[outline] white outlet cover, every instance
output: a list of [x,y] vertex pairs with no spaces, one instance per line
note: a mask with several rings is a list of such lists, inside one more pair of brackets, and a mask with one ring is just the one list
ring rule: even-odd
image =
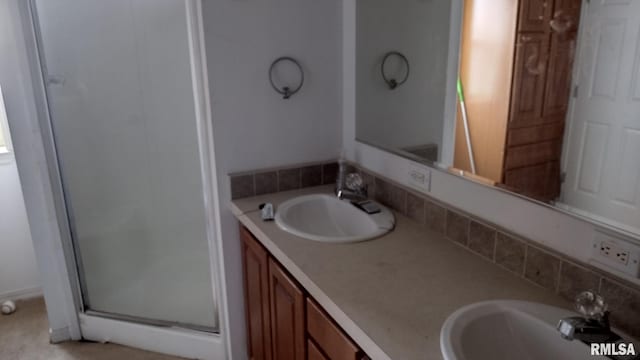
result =
[[[605,232],[595,231],[593,246],[592,259],[598,263],[625,273],[637,278],[640,277],[640,247],[622,238]],[[600,245],[604,242],[608,243],[616,247],[629,253],[629,257],[627,263],[625,264],[611,258],[602,256],[600,253]]]
[[411,187],[426,193],[430,192],[431,182],[431,169],[426,166],[410,163],[408,166],[407,175],[407,184]]

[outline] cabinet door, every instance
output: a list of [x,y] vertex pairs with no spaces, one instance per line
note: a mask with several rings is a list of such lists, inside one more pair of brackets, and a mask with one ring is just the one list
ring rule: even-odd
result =
[[307,331],[309,335],[318,346],[319,349],[331,360],[358,360],[366,358],[363,353],[359,348],[331,319],[312,299],[307,299]]
[[271,360],[271,349],[269,299],[269,276],[268,253],[253,237],[244,227],[241,227],[240,232],[242,243],[242,257],[244,273],[244,281],[245,303],[248,349],[249,360]]
[[520,6],[518,26],[518,31],[523,32],[544,32],[548,31],[553,5],[551,0],[520,0]]
[[272,350],[273,360],[304,360],[305,354],[305,329],[304,324],[305,316],[305,312],[304,294],[293,279],[271,258],[269,260],[269,290],[271,321]]
[[511,97],[511,102],[510,117],[508,127],[514,128],[538,124],[542,122],[542,107],[545,88],[545,78],[547,65],[548,43],[549,36],[544,34],[519,34],[516,48],[516,56],[514,66],[514,72]]

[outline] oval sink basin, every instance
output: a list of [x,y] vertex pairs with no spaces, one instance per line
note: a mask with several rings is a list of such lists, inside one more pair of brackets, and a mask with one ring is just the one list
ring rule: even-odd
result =
[[381,211],[371,215],[356,207],[349,202],[327,194],[313,194],[293,198],[283,203],[277,208],[275,222],[281,229],[297,236],[311,240],[324,242],[343,243],[363,241],[378,237],[392,230],[395,222],[394,216],[389,209],[380,205]]
[[[509,360],[513,359],[524,360],[553,359],[573,360],[594,359],[608,359],[604,356],[590,356],[590,346],[577,340],[570,341],[562,339],[555,327],[561,318],[578,315],[573,312],[559,308],[537,303],[504,300],[477,303],[462,308],[451,314],[442,327],[440,340],[442,353],[445,360]],[[626,338],[622,333],[614,330],[618,334]]]

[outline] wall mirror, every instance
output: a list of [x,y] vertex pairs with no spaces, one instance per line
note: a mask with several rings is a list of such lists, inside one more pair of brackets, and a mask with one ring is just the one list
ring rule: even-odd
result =
[[[555,207],[636,236],[640,235],[640,51],[640,0],[460,0],[461,14],[452,14],[452,2],[444,0],[405,0],[399,1],[357,0],[356,66],[357,74],[356,136],[358,140],[466,177]],[[410,76],[404,85],[390,91],[375,70],[387,50],[404,53],[411,64]],[[458,44],[450,45],[450,18],[461,22]],[[458,64],[458,77],[446,77],[447,64]],[[460,47],[456,59],[447,59],[449,45]],[[402,73],[402,64],[393,64],[388,71]],[[457,108],[447,111],[448,103]],[[455,97],[456,103],[445,101]]]

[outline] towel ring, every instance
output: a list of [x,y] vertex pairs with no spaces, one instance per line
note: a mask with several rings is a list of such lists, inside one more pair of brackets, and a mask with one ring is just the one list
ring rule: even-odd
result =
[[[272,62],[269,71],[269,77],[270,83],[273,89],[279,94],[283,95],[283,99],[289,99],[293,95],[297,93],[302,87],[304,83],[304,72],[302,67],[297,60],[291,57],[285,56],[278,58]],[[284,61],[291,62],[296,65],[300,73],[300,81],[298,85],[293,89],[288,86],[284,86],[280,88],[274,83],[273,76],[273,70],[277,64]]]
[[[388,86],[392,90],[405,83],[409,77],[410,69],[410,65],[408,60],[402,53],[395,51],[391,51],[386,53],[383,59],[381,66],[381,74],[383,79]],[[398,81],[393,78],[389,78],[386,76],[385,67],[387,61],[391,56],[396,56],[400,58],[404,63],[406,67],[406,71],[404,76],[402,80]]]

